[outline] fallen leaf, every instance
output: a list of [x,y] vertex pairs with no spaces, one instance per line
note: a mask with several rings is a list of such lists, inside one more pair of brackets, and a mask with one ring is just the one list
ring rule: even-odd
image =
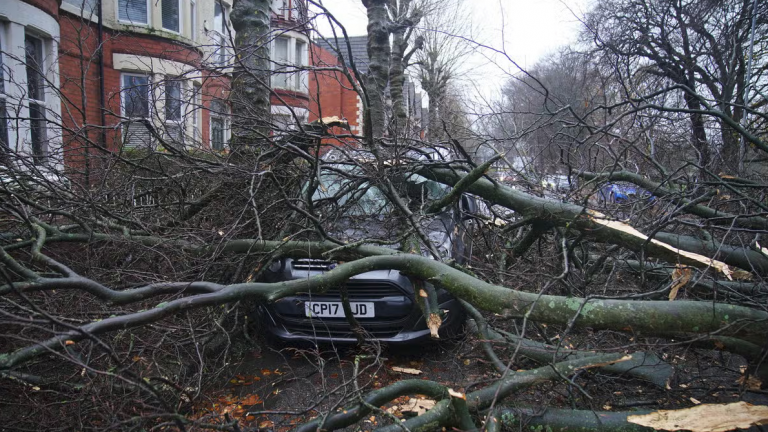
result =
[[419,291],[419,293],[420,297],[425,298],[429,297],[428,296],[427,292],[423,289]]
[[65,343],[65,345],[70,346],[70,345],[74,345],[76,343],[72,340],[66,340]]
[[458,392],[450,388],[448,388],[448,392],[451,397],[453,397],[466,400],[466,396],[464,393]]
[[703,404],[690,408],[678,410],[662,410],[643,415],[632,415],[627,417],[628,422],[656,429],[671,431],[683,429],[695,432],[723,432],[741,428],[745,429],[755,425],[768,424],[768,406],[755,406],[745,402],[738,402],[729,404]]
[[262,375],[267,376],[271,375],[272,373],[273,372],[269,369],[262,369],[261,372]]
[[738,384],[741,385],[750,390],[760,390],[762,385],[762,381],[754,375],[751,375],[747,378],[745,375],[736,380]]
[[270,428],[274,427],[274,423],[272,421],[266,420],[268,421],[263,421],[258,424],[259,428],[262,429]]
[[702,402],[698,400],[692,397],[689,398],[692,403],[696,405],[702,404],[700,403]]

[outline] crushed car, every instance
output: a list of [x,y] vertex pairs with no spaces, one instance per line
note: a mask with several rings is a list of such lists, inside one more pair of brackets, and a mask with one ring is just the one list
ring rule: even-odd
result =
[[[358,274],[345,283],[353,315],[366,334],[366,338],[389,344],[409,344],[430,339],[431,334],[415,295],[415,284],[420,283],[396,270],[379,270]],[[283,341],[300,341],[344,343],[358,342],[342,306],[341,287],[335,287],[321,293],[308,292],[278,300],[259,307],[260,321],[269,335]],[[333,173],[347,168],[337,165],[319,175],[319,185],[312,197],[318,208],[329,202],[340,211],[331,235],[350,242],[374,238],[383,239],[396,237],[397,227],[393,224],[395,211],[381,190],[365,182],[350,188],[350,178]],[[462,196],[457,202],[423,223],[421,228],[441,255],[441,259],[452,259],[459,263],[465,263],[472,252],[467,240],[471,214],[478,210],[472,196]],[[283,258],[273,262],[265,273],[265,282],[277,282],[311,278],[334,269],[339,264],[332,260]],[[436,289],[438,309],[443,318],[438,333],[441,338],[450,337],[460,332],[464,322],[464,312],[459,302],[445,290]],[[447,187],[417,175],[411,175],[408,180],[409,195],[437,199],[449,192]]]

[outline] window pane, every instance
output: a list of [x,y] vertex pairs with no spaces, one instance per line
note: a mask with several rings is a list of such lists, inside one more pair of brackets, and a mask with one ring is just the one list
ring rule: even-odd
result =
[[165,117],[167,121],[180,121],[182,112],[181,83],[180,81],[170,81],[166,83],[165,106]]
[[163,28],[176,32],[179,32],[179,17],[180,13],[179,6],[179,0],[162,0],[162,6],[161,4],[162,14],[162,22]]
[[224,119],[217,117],[211,117],[211,147],[215,150],[224,150]]
[[191,36],[192,40],[197,40],[197,17],[196,2],[191,0],[190,6],[190,10]]
[[125,116],[135,118],[145,118],[149,117],[149,82],[147,76],[128,75],[124,75],[123,78]]
[[223,34],[224,33],[223,22],[224,24],[222,9],[220,4],[217,0],[214,7],[214,20],[213,29]]
[[133,22],[134,23],[147,24],[148,22],[147,0],[118,0],[118,4],[119,10],[118,14],[120,20]]
[[97,0],[63,0],[63,2],[71,5],[84,12],[88,14],[96,12]]
[[39,104],[30,102],[29,106],[31,142],[34,157],[43,157],[47,155],[47,140],[45,114],[45,108]]
[[274,73],[272,76],[273,87],[284,88],[288,87],[289,77],[286,71],[286,65],[288,62],[288,38],[277,38],[275,41],[275,51],[273,59],[274,63]]
[[27,35],[25,38],[26,64],[26,68],[28,87],[28,98],[40,101],[45,101],[42,70],[43,70],[42,51],[42,41],[34,37]]
[[[305,66],[304,56],[306,44],[302,42],[297,40],[295,46],[295,51],[294,64],[299,68]],[[295,82],[293,87],[297,90],[301,90],[302,86],[302,71],[298,70],[295,74],[294,77]]]

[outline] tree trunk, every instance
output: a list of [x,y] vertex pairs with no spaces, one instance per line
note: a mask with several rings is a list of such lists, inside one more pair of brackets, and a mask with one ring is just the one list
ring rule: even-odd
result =
[[363,2],[367,9],[368,23],[368,36],[367,49],[369,60],[369,70],[366,77],[366,86],[369,110],[366,114],[364,132],[369,141],[383,136],[386,122],[385,101],[385,92],[389,79],[389,67],[391,51],[389,39],[389,26],[386,0],[367,0]]
[[236,32],[234,65],[235,71],[232,82],[230,101],[232,105],[232,148],[240,148],[258,145],[268,135],[269,129],[270,101],[270,56],[269,44],[270,22],[270,2],[266,0],[236,0],[231,15],[231,22]]

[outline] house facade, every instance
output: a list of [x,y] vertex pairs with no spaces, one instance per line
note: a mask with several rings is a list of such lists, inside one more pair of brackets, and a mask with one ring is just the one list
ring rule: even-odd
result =
[[89,165],[89,158],[105,151],[111,152],[159,145],[224,149],[230,135],[228,99],[234,34],[229,22],[230,0],[60,0],[5,0],[0,3],[0,47],[2,51],[2,87],[0,141],[11,153],[33,156],[35,160],[79,170]]

